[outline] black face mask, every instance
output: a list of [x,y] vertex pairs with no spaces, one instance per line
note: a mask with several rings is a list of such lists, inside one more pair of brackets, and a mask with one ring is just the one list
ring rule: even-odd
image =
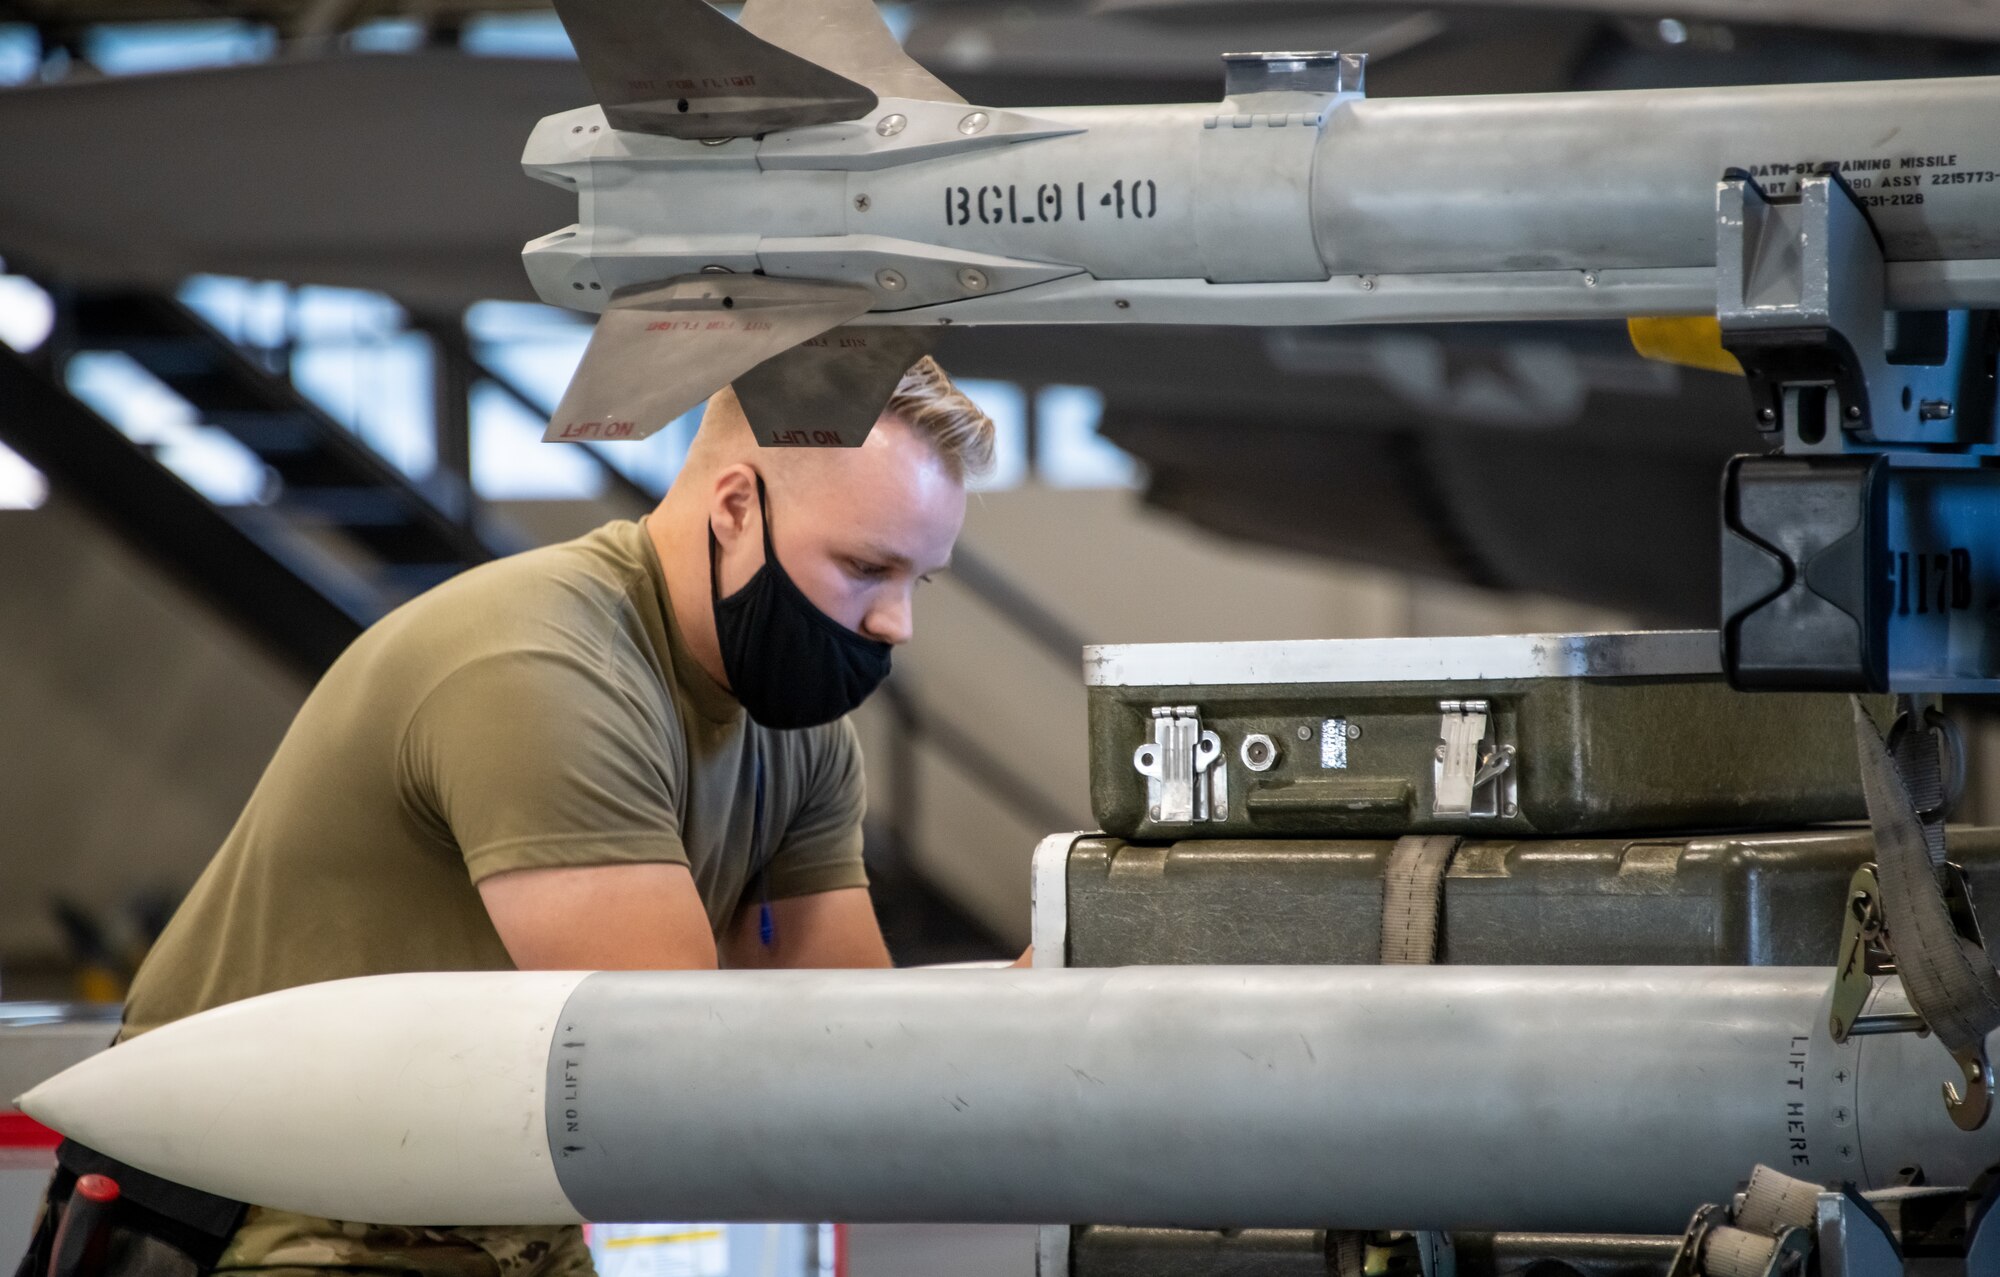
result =
[[719,550],[712,524],[709,528],[712,604],[723,663],[733,693],[754,722],[773,729],[798,729],[830,723],[855,708],[884,680],[890,669],[892,645],[857,634],[816,608],[778,563],[771,536],[767,495],[761,475],[758,484],[765,562],[744,586],[726,599],[720,597],[717,570]]

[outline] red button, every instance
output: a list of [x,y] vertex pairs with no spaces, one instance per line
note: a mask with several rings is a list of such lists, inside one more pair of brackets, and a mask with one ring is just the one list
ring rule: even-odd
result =
[[108,1204],[116,1201],[121,1195],[121,1189],[115,1180],[100,1174],[85,1174],[78,1179],[75,1190],[78,1195],[92,1202],[100,1204]]

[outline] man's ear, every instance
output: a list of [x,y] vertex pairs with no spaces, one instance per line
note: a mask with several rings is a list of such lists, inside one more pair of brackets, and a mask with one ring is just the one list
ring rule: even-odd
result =
[[726,551],[734,548],[740,538],[759,532],[753,522],[758,507],[755,472],[746,464],[739,463],[725,467],[717,473],[713,485],[708,513],[711,526],[720,545]]

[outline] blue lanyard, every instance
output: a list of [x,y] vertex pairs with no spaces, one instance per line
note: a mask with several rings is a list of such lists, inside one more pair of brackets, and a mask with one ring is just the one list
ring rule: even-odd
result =
[[[765,794],[764,770],[760,743],[752,738],[754,789],[751,855],[756,856],[761,853]],[[773,947],[775,940],[775,922],[768,895],[768,873],[769,861],[768,857],[756,870],[760,898],[758,920],[758,932],[760,943],[767,949]]]

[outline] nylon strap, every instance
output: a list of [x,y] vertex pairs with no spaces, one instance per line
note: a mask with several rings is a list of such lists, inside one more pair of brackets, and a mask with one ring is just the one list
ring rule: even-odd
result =
[[1948,859],[1945,832],[1946,798],[1944,775],[1937,733],[1922,729],[1921,719],[1908,719],[1904,730],[1892,732],[1885,742],[1894,770],[1906,789],[1908,799],[1922,829],[1927,856],[1934,870],[1942,868]]
[[[1429,965],[1436,961],[1445,874],[1461,840],[1458,836],[1405,836],[1396,841],[1384,871],[1381,954],[1382,964]],[[1334,1231],[1327,1235],[1327,1258],[1330,1277],[1364,1277],[1367,1233]]]
[[1790,1177],[1762,1164],[1755,1168],[1745,1191],[1743,1202],[1735,1211],[1735,1224],[1740,1228],[1752,1230],[1775,1237],[1792,1228],[1813,1226],[1816,1219],[1818,1197],[1823,1190],[1819,1184]]
[[1734,1210],[1730,1224],[1711,1227],[1702,1243],[1698,1268],[1703,1277],[1768,1277],[1782,1237],[1793,1228],[1810,1228],[1815,1224],[1820,1185],[1790,1177],[1760,1164],[1754,1170],[1740,1205]]
[[1381,964],[1428,965],[1436,961],[1443,900],[1444,877],[1461,839],[1455,836],[1430,836],[1401,837],[1392,849],[1384,877],[1381,954]]
[[1779,1241],[1775,1237],[1724,1225],[1711,1230],[1702,1251],[1702,1272],[1705,1277],[1767,1277]]
[[[1954,1052],[1977,1050],[2000,1024],[2000,977],[1987,953],[1957,933],[1937,875],[1945,857],[1942,770],[1935,733],[1917,727],[1901,733],[1896,757],[1858,698],[1854,704],[1861,777],[1874,836],[1884,919],[1894,950],[1897,970],[1912,1003],[1945,1047]],[[1908,760],[1908,773],[1898,766],[1899,758]]]

